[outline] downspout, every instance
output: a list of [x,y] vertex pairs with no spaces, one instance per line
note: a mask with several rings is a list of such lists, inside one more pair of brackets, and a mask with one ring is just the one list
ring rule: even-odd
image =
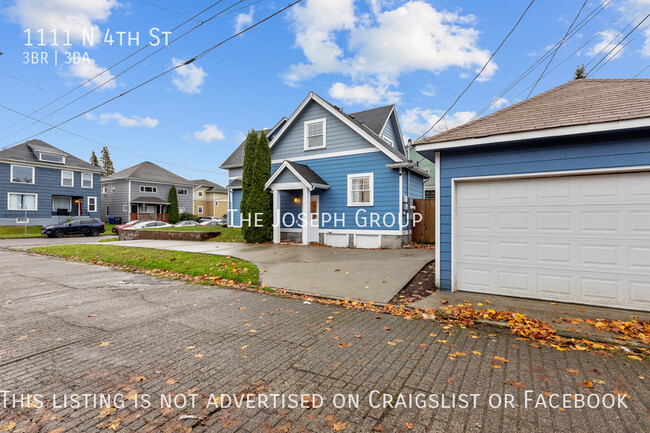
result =
[[[408,235],[409,245],[412,241],[412,235],[413,213],[412,208],[410,204],[410,178],[411,170],[407,170],[407,205],[408,207],[407,212],[409,224],[408,225]],[[410,162],[410,150],[412,146],[412,140],[409,138],[406,149],[407,162]]]
[[129,178],[128,185],[128,195],[127,214],[127,222],[131,220],[130,216],[131,210],[131,181]]

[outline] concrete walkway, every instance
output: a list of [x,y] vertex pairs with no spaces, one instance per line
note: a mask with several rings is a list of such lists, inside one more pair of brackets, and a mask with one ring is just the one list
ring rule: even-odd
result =
[[136,240],[102,244],[161,249],[230,256],[247,260],[258,266],[262,282],[273,288],[285,288],[290,291],[326,297],[356,299],[378,303],[387,303],[403,288],[424,265],[434,259],[434,250],[414,249],[373,250],[332,248],[319,246],[285,245],[250,245],[239,243],[168,241],[147,240]]
[[[458,305],[468,300],[476,309],[483,308],[489,308],[498,311],[513,311],[523,314],[533,319],[545,321],[559,331],[565,333],[583,334],[587,336],[593,336],[611,338],[617,338],[616,334],[598,330],[591,326],[578,321],[573,323],[561,319],[566,318],[588,320],[595,320],[600,319],[628,321],[632,319],[650,321],[650,312],[645,312],[592,306],[577,304],[555,302],[466,292],[437,292],[425,298],[410,304],[412,307],[436,309],[444,305],[443,301],[447,301],[447,305]],[[477,306],[480,302],[484,306]]]

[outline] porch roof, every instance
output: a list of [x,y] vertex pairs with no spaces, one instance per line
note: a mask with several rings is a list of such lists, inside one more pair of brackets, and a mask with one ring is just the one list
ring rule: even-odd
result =
[[132,200],[131,199],[131,203],[155,204],[160,204],[169,205],[170,203],[163,200],[157,197],[139,197]]
[[313,191],[316,188],[325,189],[329,189],[329,184],[324,180],[308,166],[290,161],[285,160],[272,175],[267,182],[264,189],[268,189],[280,175],[283,171],[288,170],[304,185]]

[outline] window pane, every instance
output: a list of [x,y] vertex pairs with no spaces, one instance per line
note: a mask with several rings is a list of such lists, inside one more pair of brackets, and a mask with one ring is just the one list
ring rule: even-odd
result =
[[31,167],[13,166],[13,175],[12,182],[29,183],[33,183],[33,170]]
[[92,174],[87,173],[83,173],[82,176],[82,187],[91,187],[92,185]]
[[63,209],[70,210],[70,199],[67,197],[55,197],[57,196],[53,197],[52,206],[53,211],[55,211],[59,209]]
[[309,147],[322,147],[323,143],[323,136],[321,135],[317,135],[319,136],[309,137],[308,141]]
[[39,155],[41,156],[41,160],[45,161],[63,163],[64,161],[64,157],[60,155],[53,155],[42,153]]
[[308,125],[308,134],[309,136],[322,135],[323,133],[323,122],[318,122],[320,123],[316,123]]

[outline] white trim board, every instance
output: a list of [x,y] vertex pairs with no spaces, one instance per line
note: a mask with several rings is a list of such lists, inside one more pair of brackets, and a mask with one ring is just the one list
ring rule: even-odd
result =
[[303,156],[280,159],[272,160],[271,163],[274,164],[281,164],[286,160],[294,162],[312,160],[319,159],[323,159],[336,157],[356,155],[372,153],[381,152],[378,148],[369,148],[367,149],[335,152],[319,155]]
[[441,257],[440,250],[440,231],[441,233],[440,224],[440,152],[435,152],[434,164],[435,172],[435,222],[436,220],[435,229],[435,284],[438,289],[440,289],[440,273],[441,269],[440,258]]
[[[325,149],[327,146],[327,139],[326,141],[327,133],[327,118],[319,118],[317,119],[309,120],[303,122],[304,133],[303,140],[304,151],[309,151],[314,150]],[[309,130],[309,126],[313,124],[317,124],[322,122],[322,129],[323,145],[316,147],[309,147],[309,136],[308,132]]]
[[272,148],[284,134],[293,123],[299,115],[305,108],[310,101],[316,102],[331,114],[348,126],[381,151],[391,158],[394,162],[402,162],[403,160],[399,158],[366,132],[355,124],[349,119],[313,92],[310,92],[308,96],[306,97],[277,134],[270,143],[270,147]]
[[418,151],[451,149],[461,147],[472,147],[486,144],[503,143],[544,138],[568,136],[601,132],[615,131],[646,127],[650,127],[650,118],[639,119],[570,126],[544,129],[542,130],[518,132],[494,135],[485,137],[462,139],[444,142],[434,143],[426,143],[420,144],[414,143],[414,149]]
[[[295,169],[291,165],[288,161],[284,161],[281,166],[276,169],[276,170],[268,180],[263,189],[268,189],[273,186],[273,183],[277,178],[284,170],[288,168],[295,177],[300,180],[301,183],[300,188],[307,187],[309,191],[313,191],[317,187],[323,189],[329,189],[329,185],[313,184],[309,182]],[[291,185],[298,185],[297,183],[285,184],[287,183],[282,183],[278,186]]]
[[[456,184],[459,182],[476,182],[525,178],[561,177],[586,175],[605,174],[628,173],[650,171],[650,166],[644,166],[618,167],[611,168],[589,169],[574,170],[550,172],[542,172],[517,174],[468,177],[451,178],[451,284],[451,292],[457,291],[457,278],[455,273],[456,253],[454,246],[456,243],[456,233],[454,229],[454,225],[456,216]],[[440,269],[439,258],[439,248],[436,244],[436,279],[437,281]],[[438,212],[439,204],[439,200],[436,196],[436,209]],[[440,228],[438,219],[436,225],[437,235]],[[438,160],[436,162],[436,172],[439,172]],[[436,188],[439,189],[439,182],[436,182]],[[437,237],[436,242],[440,242]],[[438,280],[435,284],[439,284]],[[440,153],[436,152],[437,156]]]

